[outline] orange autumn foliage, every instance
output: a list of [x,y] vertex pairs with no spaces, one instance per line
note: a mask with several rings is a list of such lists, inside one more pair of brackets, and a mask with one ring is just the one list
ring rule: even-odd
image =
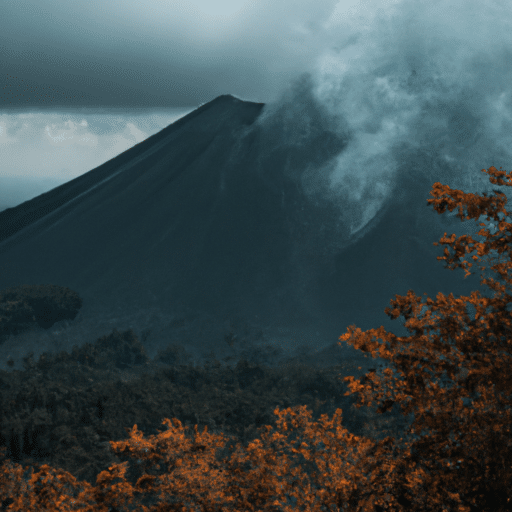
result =
[[[333,510],[365,512],[386,510],[401,511],[511,511],[512,453],[511,424],[512,378],[509,373],[512,342],[510,313],[506,308],[512,297],[495,279],[481,280],[496,292],[492,298],[482,297],[479,292],[457,298],[439,293],[436,301],[415,296],[411,289],[406,296],[398,296],[385,311],[394,320],[403,314],[410,337],[398,337],[380,328],[364,332],[352,325],[340,339],[375,357],[387,358],[395,368],[369,372],[360,381],[347,376],[350,393],[359,393],[359,407],[379,403],[379,413],[399,404],[404,414],[413,413],[415,419],[404,439],[388,437],[378,442],[352,435],[342,427],[342,410],[338,409],[331,420],[324,414],[318,423],[310,423],[311,414],[304,406],[276,411],[278,430],[263,426],[261,436],[244,448],[239,443],[226,449],[226,436],[198,432],[197,425],[193,436],[186,435],[179,421],[164,420],[167,430],[145,439],[136,424],[130,432],[130,440],[110,443],[113,449],[143,460],[144,473],[133,486],[125,477],[127,463],[115,464],[98,475],[95,486],[76,481],[72,475],[42,465],[26,485],[23,469],[6,463],[0,476],[0,500],[9,494],[14,500],[7,510],[39,511],[43,510],[112,512],[124,510],[161,511],[322,511]],[[469,236],[444,236],[439,242],[456,250],[452,258],[447,248],[439,259],[449,261],[448,268],[470,268],[473,264],[459,258],[476,250],[474,262],[495,248],[500,255],[509,250],[509,260],[490,267],[509,283],[507,270],[512,264],[512,225],[497,217],[508,200],[501,192],[491,197],[466,194],[435,182],[428,201],[439,213],[459,207],[460,220],[476,218],[485,213],[496,221],[500,231],[492,236],[486,228],[478,231],[487,241],[478,244]],[[488,171],[491,183],[512,186],[512,175],[491,167]],[[477,310],[473,320],[468,316],[467,303]],[[441,387],[440,379],[446,375],[452,386]],[[141,504],[140,498],[152,495],[154,502]],[[469,214],[464,218],[463,205]]]

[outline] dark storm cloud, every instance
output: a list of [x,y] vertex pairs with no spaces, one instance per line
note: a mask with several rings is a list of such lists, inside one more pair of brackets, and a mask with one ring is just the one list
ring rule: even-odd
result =
[[18,2],[3,2],[0,8],[1,23],[0,38],[3,72],[0,77],[2,92],[0,109],[18,109],[84,107],[162,108],[196,106],[221,94],[234,93],[253,101],[269,101],[285,82],[299,70],[309,68],[324,44],[322,24],[331,16],[337,4],[335,0],[314,1],[309,0],[251,1],[245,0],[173,2],[150,0],[144,3],[123,0],[76,2],[57,0],[22,0]]

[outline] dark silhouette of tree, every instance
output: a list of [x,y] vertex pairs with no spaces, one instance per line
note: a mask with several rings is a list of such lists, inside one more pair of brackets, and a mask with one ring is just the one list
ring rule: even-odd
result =
[[[410,337],[398,337],[380,328],[363,332],[353,324],[341,338],[355,348],[390,361],[388,369],[371,370],[359,380],[346,376],[351,393],[359,393],[359,407],[377,403],[380,414],[399,404],[403,415],[413,413],[415,419],[402,439],[387,437],[380,441],[354,436],[342,427],[342,409],[338,409],[331,420],[324,414],[318,423],[310,423],[311,413],[303,406],[273,412],[279,417],[275,433],[270,426],[261,428],[261,436],[243,449],[240,443],[219,455],[228,438],[198,431],[196,424],[193,436],[187,436],[179,420],[164,420],[167,430],[145,439],[135,424],[127,441],[110,442],[113,449],[143,460],[144,472],[133,487],[125,478],[127,463],[115,464],[99,474],[94,487],[43,464],[31,477],[29,498],[24,497],[26,488],[21,467],[7,466],[0,478],[0,487],[8,485],[5,473],[17,476],[14,502],[8,510],[89,510],[110,512],[124,510],[140,495],[152,494],[159,497],[153,507],[139,506],[136,510],[161,512],[175,510],[229,511],[331,510],[356,511],[503,511],[512,509],[510,485],[512,481],[511,402],[511,314],[506,307],[512,296],[505,292],[505,286],[492,279],[481,280],[496,292],[491,299],[473,291],[470,297],[438,294],[436,302],[428,297],[424,303],[410,289],[406,296],[398,296],[385,311],[394,320],[403,314]],[[469,235],[444,237],[439,242],[455,249],[452,258],[447,247],[441,260],[447,260],[449,269],[463,267],[468,275],[472,263],[460,259],[475,250],[474,262],[496,249],[500,256],[507,251],[509,258],[490,267],[509,283],[508,270],[512,265],[511,224],[498,217],[508,199],[500,191],[490,197],[464,193],[435,182],[428,201],[439,214],[458,207],[461,221],[486,214],[497,222],[498,233],[491,235],[485,227],[477,233],[487,240],[478,244]],[[512,186],[512,175],[490,166],[491,183]],[[477,313],[470,319],[467,305],[473,304]],[[153,473],[163,465],[166,469],[162,476]],[[286,496],[296,499],[291,506]]]

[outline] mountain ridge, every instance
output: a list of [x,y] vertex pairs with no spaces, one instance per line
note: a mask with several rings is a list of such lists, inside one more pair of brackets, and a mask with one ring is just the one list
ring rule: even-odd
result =
[[[381,205],[371,221],[355,237],[346,222],[353,218],[354,203],[329,191],[322,168],[350,144],[350,136],[335,132],[312,102],[303,124],[310,124],[309,137],[299,142],[284,114],[270,125],[260,121],[264,106],[224,94],[95,169],[13,209],[10,222],[5,221],[10,210],[0,213],[0,230],[14,229],[14,234],[0,242],[0,289],[26,284],[52,284],[69,288],[81,296],[84,306],[73,323],[63,329],[73,339],[80,322],[124,330],[132,326],[138,336],[147,326],[147,318],[152,318],[149,345],[159,348],[172,340],[210,352],[223,344],[221,326],[235,318],[275,330],[275,343],[286,342],[279,333],[286,331],[292,347],[309,346],[313,352],[335,343],[352,323],[363,329],[382,326],[398,335],[404,330],[383,313],[395,294],[406,294],[411,287],[417,293],[467,293],[479,287],[476,280],[445,270],[436,258],[432,243],[442,235],[436,213],[425,210],[430,185],[426,178],[411,173],[405,162],[394,178],[393,192]],[[180,317],[186,310],[212,319],[206,332],[197,322],[197,332],[184,340],[166,316]],[[461,224],[452,219],[447,225]]]

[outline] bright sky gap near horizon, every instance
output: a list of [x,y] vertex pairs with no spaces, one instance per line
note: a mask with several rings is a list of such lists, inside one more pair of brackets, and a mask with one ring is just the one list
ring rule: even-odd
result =
[[[16,205],[95,168],[223,93],[245,100],[277,105],[288,97],[295,79],[308,72],[313,80],[315,97],[357,135],[351,148],[344,153],[330,179],[333,184],[352,169],[359,184],[352,192],[356,200],[363,184],[378,179],[381,195],[386,194],[386,180],[398,163],[396,149],[402,145],[437,156],[454,167],[447,185],[492,188],[480,169],[491,165],[507,167],[510,155],[511,117],[510,74],[512,5],[502,0],[399,1],[271,0],[192,1],[182,4],[159,0],[141,3],[120,1],[76,3],[63,0],[19,0],[0,4],[0,210]],[[301,112],[290,112],[300,128]]]

